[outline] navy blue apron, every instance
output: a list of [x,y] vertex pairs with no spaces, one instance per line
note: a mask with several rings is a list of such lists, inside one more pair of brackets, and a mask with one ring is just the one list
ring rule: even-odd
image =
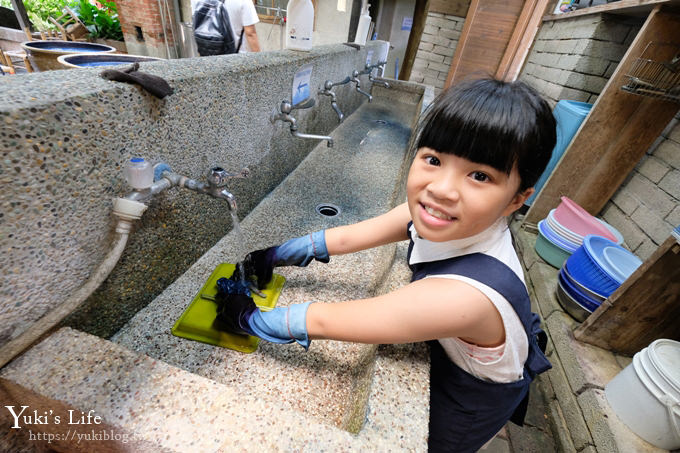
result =
[[[412,282],[430,275],[456,274],[478,281],[492,288],[506,298],[517,314],[527,333],[529,346],[527,359],[524,368],[523,379],[510,383],[497,383],[484,381],[463,370],[452,362],[439,342],[435,340],[427,342],[430,348],[430,413],[428,447],[429,452],[473,452],[478,450],[510,420],[521,426],[527,409],[529,386],[536,375],[552,368],[544,352],[548,337],[540,327],[540,320],[537,314],[531,312],[530,299],[525,285],[509,267],[494,257],[478,253],[474,253],[447,259],[409,265],[413,273]],[[411,240],[408,252],[409,261],[415,243]]]

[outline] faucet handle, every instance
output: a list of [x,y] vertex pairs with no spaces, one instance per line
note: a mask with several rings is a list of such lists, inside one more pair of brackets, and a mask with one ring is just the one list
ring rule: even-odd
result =
[[[280,112],[287,115],[290,114],[292,110],[301,109],[305,109],[313,107],[315,103],[315,99],[310,97],[304,101],[298,103],[298,104],[292,105],[289,101],[285,100],[281,101]],[[270,121],[273,123],[277,118],[275,117],[275,113],[270,116]]]
[[349,83],[352,79],[348,76],[342,80],[338,82],[333,82],[330,80],[326,80],[324,83],[324,90],[326,91],[330,91],[333,87]]
[[242,169],[240,173],[231,173],[227,171],[220,167],[214,167],[209,170],[208,175],[208,182],[211,186],[216,187],[224,187],[227,183],[228,179],[235,178],[247,178],[250,173],[249,169],[246,167]]
[[291,110],[300,109],[307,109],[313,107],[315,104],[315,99],[311,97],[297,104],[291,106]]

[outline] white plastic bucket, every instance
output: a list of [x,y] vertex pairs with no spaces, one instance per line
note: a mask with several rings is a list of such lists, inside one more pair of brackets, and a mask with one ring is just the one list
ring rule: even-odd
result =
[[680,448],[680,342],[665,339],[661,339],[653,342],[646,348],[635,354],[631,363],[606,385],[605,394],[608,402],[618,417],[636,434],[653,445],[663,449],[672,450]]

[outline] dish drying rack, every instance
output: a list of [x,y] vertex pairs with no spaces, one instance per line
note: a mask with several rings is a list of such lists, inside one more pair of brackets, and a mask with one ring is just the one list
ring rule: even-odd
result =
[[[672,43],[649,42],[640,57],[635,60],[627,74],[627,84],[620,88],[625,91],[634,94],[663,99],[680,103],[680,46]],[[653,54],[654,59],[650,58]]]

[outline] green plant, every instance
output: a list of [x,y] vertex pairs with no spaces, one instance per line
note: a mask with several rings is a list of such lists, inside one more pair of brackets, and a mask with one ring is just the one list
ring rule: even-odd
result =
[[[35,29],[41,30],[56,29],[56,27],[47,19],[51,16],[56,18],[62,15],[62,9],[66,1],[62,0],[23,0],[24,5],[28,16]],[[0,6],[6,7],[12,9],[13,7],[10,0],[0,0]]]
[[113,1],[108,2],[106,1],[92,3],[88,0],[79,0],[72,3],[70,6],[87,28],[92,38],[112,39],[122,41],[123,37],[122,31],[118,17],[116,5]]

